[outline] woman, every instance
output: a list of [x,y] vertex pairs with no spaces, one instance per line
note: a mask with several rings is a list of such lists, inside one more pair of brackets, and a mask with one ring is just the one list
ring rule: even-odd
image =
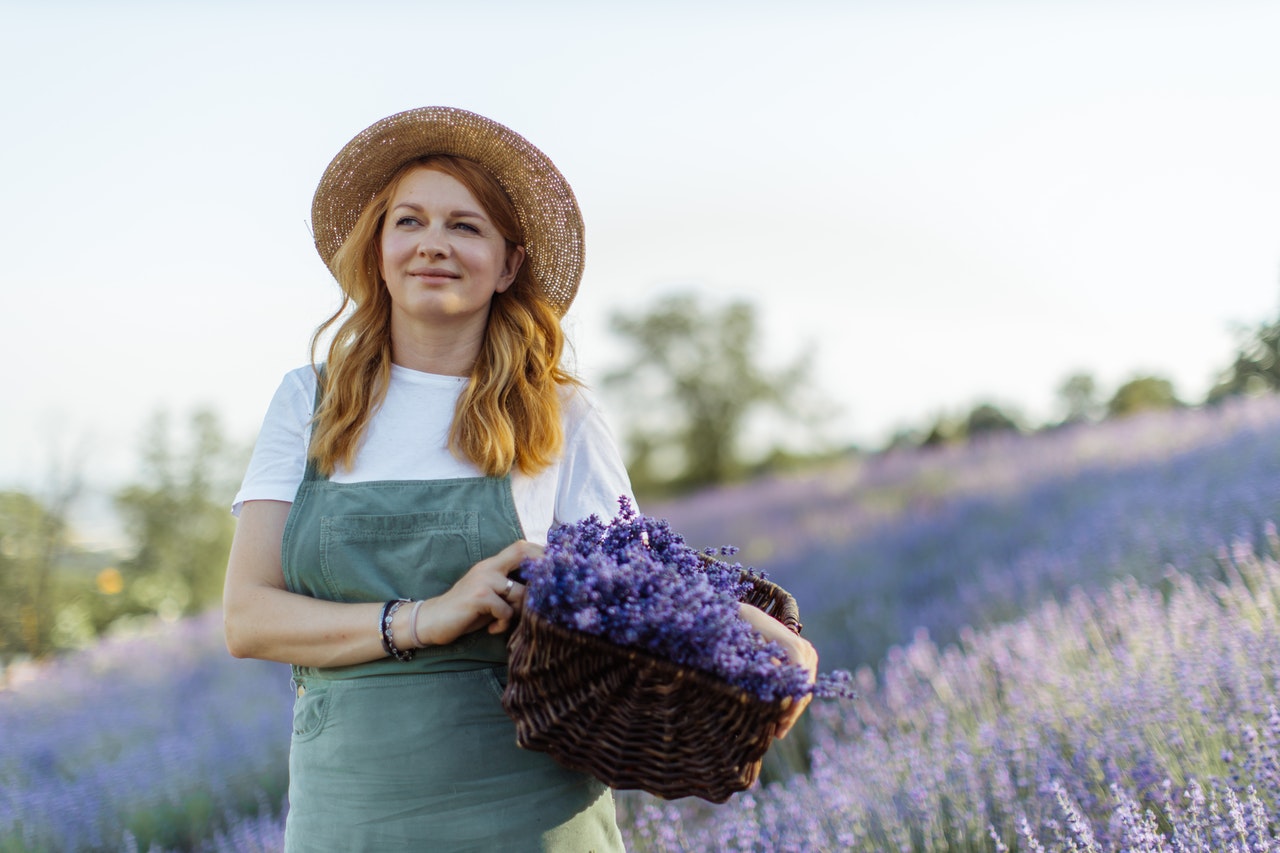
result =
[[[552,524],[612,513],[631,485],[599,411],[559,363],[564,340],[559,321],[576,293],[582,269],[582,222],[571,188],[545,155],[504,126],[460,109],[422,108],[383,119],[354,138],[329,165],[312,202],[317,249],[343,288],[343,304],[312,339],[337,326],[324,364],[287,374],[269,409],[235,507],[239,520],[228,568],[224,601],[227,643],[232,654],[291,663],[296,686],[286,843],[288,850],[620,850],[611,792],[593,779],[515,745],[514,727],[501,708],[507,631],[520,612],[524,589],[513,576],[521,561],[538,553]],[[758,610],[744,614],[797,658],[817,668],[812,649]]]

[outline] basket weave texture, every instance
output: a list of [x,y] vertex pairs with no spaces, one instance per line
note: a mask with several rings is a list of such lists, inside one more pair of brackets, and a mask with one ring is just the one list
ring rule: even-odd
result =
[[[762,701],[718,677],[586,634],[558,626],[526,609],[508,642],[509,679],[501,702],[516,724],[518,744],[523,748],[545,752],[567,767],[589,773],[613,789],[640,789],[668,800],[693,795],[718,804],[755,783],[776,725],[785,714],[790,700]],[[771,582],[744,574],[753,586],[741,600],[764,610],[798,634],[801,628],[795,598]]]

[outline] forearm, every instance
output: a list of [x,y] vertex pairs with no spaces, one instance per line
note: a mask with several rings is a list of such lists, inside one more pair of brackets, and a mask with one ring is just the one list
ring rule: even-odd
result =
[[[234,656],[265,659],[306,666],[329,667],[361,663],[385,657],[379,625],[382,603],[340,603],[321,600],[287,591],[280,561],[280,545],[290,506],[285,502],[253,501],[244,504],[231,548],[223,602],[225,636],[228,649]],[[410,648],[419,645],[411,640],[409,622],[411,608],[401,607],[394,620],[394,637],[399,648]]]
[[[305,666],[330,667],[362,663],[386,657],[379,623],[384,602],[337,603],[294,593],[287,590],[280,558],[281,541],[291,505],[274,501],[251,501],[244,504],[231,549],[224,594],[225,639],[230,653],[237,657],[253,657]],[[524,586],[508,578],[523,560],[541,555],[541,547],[520,540],[472,567],[446,594],[424,601],[420,608],[405,604],[393,616],[392,637],[396,648],[403,650],[452,643],[465,634],[484,628],[495,634],[508,629],[522,604]]]
[[[811,684],[817,676],[818,656],[813,646],[789,629],[780,621],[751,605],[740,603],[739,614],[746,621],[767,640],[777,643],[782,649],[789,662],[804,667]],[[786,715],[780,721],[775,731],[775,737],[785,737],[811,700],[811,695],[806,695],[790,706]]]
[[739,602],[739,615],[767,639],[776,641],[788,639],[795,634],[782,623],[759,608],[743,602]]
[[[357,664],[385,657],[379,629],[382,603],[342,603],[325,601],[271,587],[264,586],[227,595],[223,604],[227,646],[234,656],[271,660],[304,666],[329,667]],[[396,623],[403,623],[409,611],[396,613]],[[396,639],[408,639],[408,630],[401,630]]]

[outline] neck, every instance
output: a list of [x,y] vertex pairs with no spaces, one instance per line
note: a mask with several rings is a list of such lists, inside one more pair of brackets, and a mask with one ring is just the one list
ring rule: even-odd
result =
[[392,360],[394,364],[421,372],[454,376],[469,376],[480,350],[485,327],[483,321],[474,328],[463,329],[451,328],[445,331],[402,322],[398,323],[393,315],[391,326]]

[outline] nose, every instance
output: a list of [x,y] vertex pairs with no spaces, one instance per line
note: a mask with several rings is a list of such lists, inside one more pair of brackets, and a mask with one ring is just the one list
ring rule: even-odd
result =
[[448,243],[443,234],[432,228],[425,228],[422,233],[419,243],[418,254],[424,257],[445,257],[448,253]]

